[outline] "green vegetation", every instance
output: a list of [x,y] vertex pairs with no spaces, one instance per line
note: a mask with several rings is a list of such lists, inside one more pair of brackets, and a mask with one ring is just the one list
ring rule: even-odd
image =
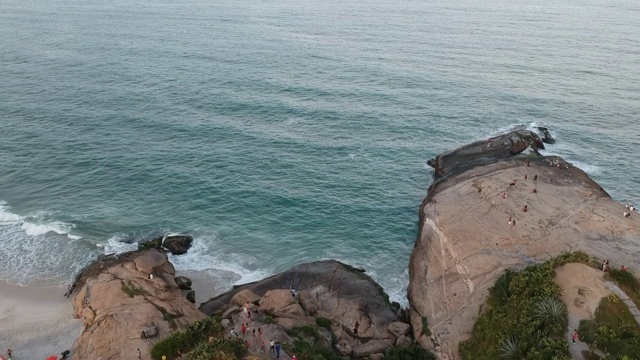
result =
[[405,347],[392,347],[386,350],[384,355],[383,360],[404,360],[408,359],[415,360],[436,360],[435,355],[416,344],[412,344],[411,346]]
[[431,336],[432,334],[429,328],[428,318],[427,320],[427,318],[423,316],[421,320],[422,320],[422,334],[427,336]]
[[246,345],[242,339],[234,338],[236,339],[217,339],[210,344],[206,342],[200,342],[189,354],[185,356],[185,360],[233,360],[242,359],[245,354],[246,356],[247,350]]
[[[325,343],[316,326],[310,325],[295,327],[286,331],[293,339],[293,344],[283,344],[284,349],[291,354],[295,354],[299,359],[312,360],[341,360],[345,358],[338,356],[331,348],[331,345]],[[325,320],[320,320],[319,323],[325,323]]]
[[317,325],[330,331],[331,331],[331,322],[329,319],[322,317],[317,317],[315,320]]
[[174,314],[170,312],[163,307],[155,304],[153,304],[163,315],[164,320],[168,322],[169,322],[170,325],[172,329],[176,329],[178,324],[175,320],[181,317],[183,317],[183,314]]
[[[186,357],[189,359],[196,360],[226,360],[228,356],[236,356],[228,359],[240,359],[246,352],[246,348],[241,340],[240,343],[244,352],[240,353],[236,339],[224,339],[220,338],[224,335],[224,329],[221,323],[221,317],[209,317],[193,323],[184,331],[175,332],[166,338],[158,342],[152,347],[151,354],[152,359],[157,360],[161,360],[162,355],[166,355],[170,359],[175,359],[178,350],[186,353],[198,349],[205,348],[209,350],[208,354],[213,357]],[[211,344],[207,344],[207,340],[211,336],[219,338]],[[204,356],[203,353],[195,353],[195,356]]]
[[121,290],[125,293],[131,298],[132,298],[137,295],[143,296],[147,296],[150,295],[147,291],[135,284],[130,280],[125,281],[121,279]]
[[625,294],[640,308],[640,282],[632,273],[628,271],[624,271],[617,269],[611,269],[605,276],[605,278],[612,281],[616,283]]
[[266,315],[264,319],[264,322],[267,324],[274,324],[276,323],[274,319],[271,315]]
[[460,343],[459,350],[463,360],[478,360],[511,359],[525,360],[570,359],[568,343],[564,336],[567,325],[567,307],[560,299],[561,289],[554,281],[555,275],[554,268],[565,264],[575,262],[590,265],[594,264],[589,256],[582,252],[572,252],[563,254],[546,262],[530,266],[518,272],[507,270],[490,289],[485,311],[478,318],[473,328],[471,338]]
[[587,343],[593,348],[600,349],[609,355],[608,359],[619,360],[626,358],[629,359],[638,359],[638,354],[640,354],[640,327],[626,305],[621,300],[618,296],[613,294],[602,299],[596,312],[594,320],[584,320],[580,322],[578,333],[580,334],[581,340]]

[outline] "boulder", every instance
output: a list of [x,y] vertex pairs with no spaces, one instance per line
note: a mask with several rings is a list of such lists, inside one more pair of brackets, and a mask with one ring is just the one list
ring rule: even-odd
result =
[[182,276],[177,276],[175,279],[175,281],[178,286],[181,290],[191,290],[192,282],[192,280],[186,277]]
[[242,307],[248,302],[251,304],[256,304],[260,301],[260,297],[254,293],[249,289],[245,289],[235,294],[231,299],[229,303]]
[[384,353],[376,353],[378,354],[373,354],[369,355],[369,359],[372,360],[382,360],[384,357]]
[[301,291],[299,294],[299,303],[307,315],[312,316],[316,316],[318,312],[319,308],[319,304],[315,295],[312,291]]
[[389,339],[374,339],[364,343],[358,345],[354,347],[352,355],[357,358],[364,357],[368,356],[372,354],[384,352],[386,349],[394,344],[394,341]]
[[399,347],[407,347],[411,345],[412,343],[412,339],[407,336],[404,336],[404,335],[397,338],[395,345]]
[[[164,338],[176,330],[184,329],[187,325],[205,317],[193,304],[186,300],[174,280],[175,273],[164,252],[156,249],[152,249],[111,256],[104,256],[84,269],[75,280],[76,288],[72,301],[76,316],[84,318],[86,328],[73,345],[74,358],[86,360],[111,359],[134,359],[138,348],[144,353],[149,353],[152,345],[152,341],[145,341],[146,337]],[[150,272],[155,273],[154,279],[147,279]]]
[[176,236],[167,236],[164,240],[163,247],[167,249],[174,255],[181,255],[187,253],[188,249],[190,248],[193,241],[193,237],[188,235],[178,235]]
[[222,318],[226,319],[230,319],[231,318],[236,314],[242,311],[242,310],[240,307],[236,306],[231,306],[227,309],[226,309],[222,315]]
[[350,356],[353,350],[350,343],[345,339],[341,339],[335,346],[336,350],[343,356]]
[[308,326],[315,326],[315,322],[313,318],[304,316],[304,317],[295,318],[289,317],[277,317],[275,320],[277,324],[281,326],[286,330],[290,330],[295,327]]
[[272,314],[277,314],[282,310],[293,304],[297,305],[296,299],[293,298],[289,290],[281,289],[277,289],[268,291],[259,301],[260,311]]
[[193,290],[189,291],[188,291],[186,295],[186,298],[189,302],[194,303],[196,302],[195,297],[195,291]]
[[388,327],[388,331],[398,338],[407,335],[409,332],[411,327],[409,324],[402,322],[392,322]]

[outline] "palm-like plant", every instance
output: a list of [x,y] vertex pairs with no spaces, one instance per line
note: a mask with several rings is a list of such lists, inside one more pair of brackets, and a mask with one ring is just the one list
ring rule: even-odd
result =
[[510,360],[517,359],[518,355],[518,343],[516,339],[512,337],[506,337],[508,338],[503,338],[500,342],[498,350],[499,355],[501,359]]
[[568,313],[566,305],[559,299],[552,297],[546,298],[536,305],[535,312],[535,316],[539,318],[546,324],[550,325],[554,324],[563,327],[565,326],[568,320]]

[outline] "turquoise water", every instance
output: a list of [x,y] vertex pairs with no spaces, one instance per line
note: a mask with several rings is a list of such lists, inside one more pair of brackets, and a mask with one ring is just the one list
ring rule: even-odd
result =
[[98,253],[127,250],[127,243],[170,232],[195,234],[195,248],[185,257],[173,259],[180,270],[208,270],[230,284],[256,279],[305,261],[333,258],[366,268],[397,300],[402,300],[408,280],[407,263],[417,232],[418,209],[432,175],[425,161],[442,151],[519,126],[548,125],[560,143],[547,151],[559,154],[586,170],[618,200],[640,203],[637,149],[640,143],[640,8],[635,0],[531,1],[524,4],[510,1],[288,1],[134,1],[5,0],[0,5],[0,277],[22,284],[63,283]]

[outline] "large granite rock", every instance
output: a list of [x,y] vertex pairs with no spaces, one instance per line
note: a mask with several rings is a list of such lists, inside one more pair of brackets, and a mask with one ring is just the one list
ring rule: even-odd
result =
[[[640,215],[634,212],[630,218],[623,218],[624,206],[614,200],[583,171],[556,157],[528,156],[529,166],[524,162],[524,158],[486,158],[467,154],[468,146],[439,157],[434,181],[420,211],[420,230],[409,264],[410,282],[408,293],[413,331],[422,346],[437,350],[440,359],[457,359],[457,344],[467,337],[486,298],[487,291],[506,268],[521,268],[571,250],[581,250],[599,259],[610,259],[612,266],[624,265],[640,272]],[[428,324],[433,337],[424,336],[423,324]],[[521,138],[519,133],[504,135],[501,139]],[[454,162],[460,159],[465,163],[459,166]],[[509,216],[515,221],[515,225],[509,225]],[[500,141],[503,146],[510,142]]]
[[[136,349],[141,348],[144,358],[149,358],[149,352],[154,342],[143,339],[142,333],[157,339],[168,336],[172,331],[185,327],[194,321],[206,317],[183,296],[174,279],[175,270],[163,252],[151,249],[115,256],[103,257],[85,269],[76,279],[73,301],[74,310],[78,318],[82,317],[85,325],[85,330],[74,344],[75,359],[91,360],[106,359],[136,359]],[[150,272],[154,274],[153,279],[149,279]]]
[[[257,282],[240,286],[201,305],[200,310],[209,315],[219,314],[232,319],[235,325],[250,320],[237,308],[240,304],[247,301],[259,304],[250,323],[253,326],[261,326],[269,319],[277,326],[288,330],[301,326],[316,326],[316,321],[322,320],[327,327],[331,327],[331,333],[326,329],[319,330],[322,346],[331,346],[334,338],[333,346],[339,354],[363,357],[382,351],[396,342],[397,338],[389,329],[404,335],[409,327],[399,316],[399,305],[390,303],[387,296],[378,284],[362,271],[336,261],[321,261],[299,265],[292,269]],[[353,330],[357,321],[359,325],[358,337],[354,337]],[[298,294],[293,297],[289,288],[295,288]]]

